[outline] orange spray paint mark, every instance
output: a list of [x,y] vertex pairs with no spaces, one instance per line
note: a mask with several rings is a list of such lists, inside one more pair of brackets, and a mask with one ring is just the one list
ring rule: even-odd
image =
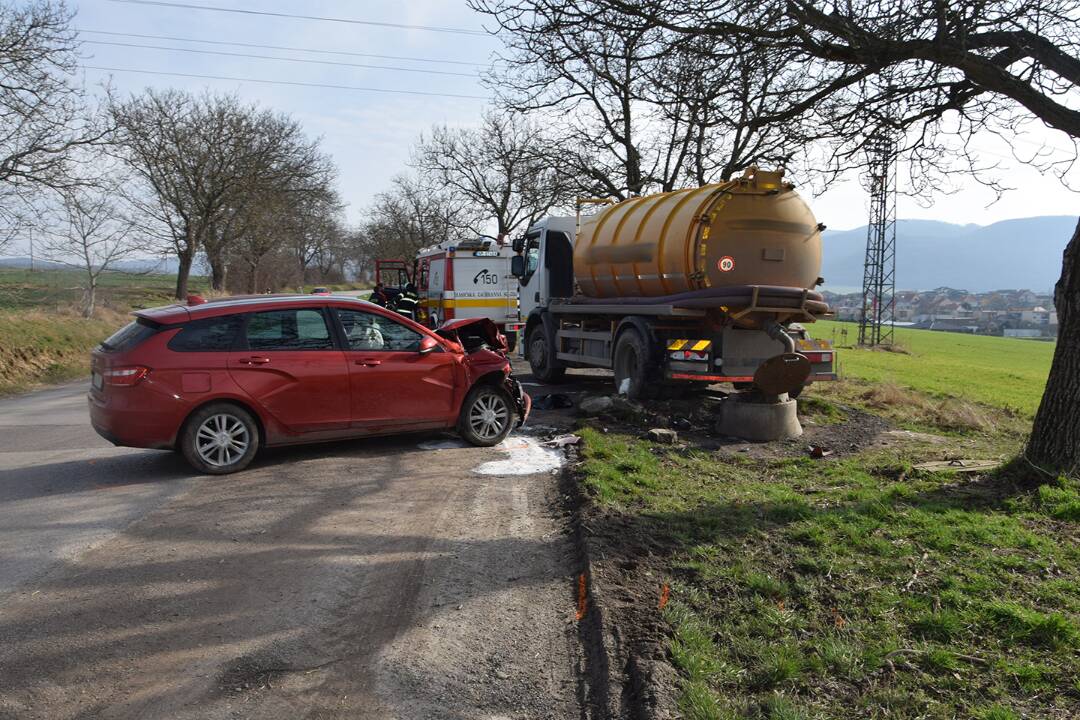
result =
[[587,591],[586,576],[583,572],[578,579],[578,597],[576,617],[576,621],[581,621],[587,612]]
[[666,583],[662,586],[658,609],[662,611],[667,604],[670,598],[670,586]]

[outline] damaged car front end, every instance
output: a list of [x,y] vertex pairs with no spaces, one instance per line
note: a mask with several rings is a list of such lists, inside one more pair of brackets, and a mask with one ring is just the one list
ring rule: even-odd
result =
[[514,402],[519,427],[525,423],[531,410],[532,401],[518,380],[513,377],[507,350],[508,346],[505,337],[491,320],[486,318],[464,318],[445,322],[435,330],[437,335],[457,345],[465,355],[465,364],[470,374],[470,383],[495,372],[503,372],[502,387]]

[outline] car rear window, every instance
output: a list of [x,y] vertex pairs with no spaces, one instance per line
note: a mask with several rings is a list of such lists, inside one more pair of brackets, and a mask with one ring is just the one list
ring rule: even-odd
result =
[[168,346],[170,350],[181,352],[210,352],[231,350],[235,345],[241,323],[241,317],[236,315],[212,318],[192,322],[184,325],[180,331],[170,339]]
[[143,318],[138,318],[137,320],[128,324],[112,335],[100,344],[100,349],[106,352],[113,353],[123,352],[133,349],[150,337],[157,333],[161,326],[157,323]]

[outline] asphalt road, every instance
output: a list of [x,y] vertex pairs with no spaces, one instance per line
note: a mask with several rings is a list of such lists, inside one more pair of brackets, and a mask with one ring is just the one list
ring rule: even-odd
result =
[[582,659],[574,625],[573,560],[550,458],[526,437],[512,437],[507,448],[472,449],[441,435],[375,439],[266,452],[245,472],[222,478],[194,476],[181,458],[171,453],[112,448],[88,427],[83,386],[71,385],[0,402],[0,718],[550,718],[581,717]]

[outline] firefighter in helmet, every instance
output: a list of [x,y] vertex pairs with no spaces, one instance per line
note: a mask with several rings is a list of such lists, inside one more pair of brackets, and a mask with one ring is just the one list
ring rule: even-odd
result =
[[400,295],[396,299],[394,309],[400,314],[413,320],[417,320],[417,312],[419,305],[419,299],[415,287],[411,282],[406,284]]

